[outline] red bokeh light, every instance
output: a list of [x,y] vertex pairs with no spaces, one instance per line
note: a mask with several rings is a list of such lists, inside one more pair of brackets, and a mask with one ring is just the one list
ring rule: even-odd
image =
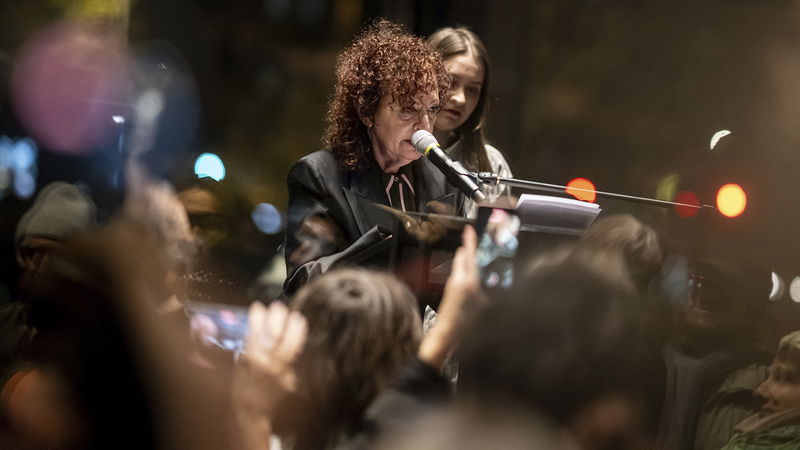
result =
[[[676,196],[675,201],[677,203],[681,203],[687,205],[700,206],[700,202],[698,197],[693,191],[682,191]],[[687,218],[695,216],[699,212],[699,208],[694,208],[690,206],[675,205],[674,208],[677,214],[682,217]]]

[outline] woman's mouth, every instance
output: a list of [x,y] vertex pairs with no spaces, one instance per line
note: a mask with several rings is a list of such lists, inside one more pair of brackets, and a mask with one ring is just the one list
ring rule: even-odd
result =
[[461,112],[456,110],[450,109],[443,109],[442,111],[446,114],[453,118],[458,118],[461,116]]

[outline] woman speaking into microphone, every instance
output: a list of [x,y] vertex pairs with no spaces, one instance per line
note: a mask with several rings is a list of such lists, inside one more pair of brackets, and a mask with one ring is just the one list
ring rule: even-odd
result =
[[410,137],[418,130],[432,131],[439,111],[450,86],[450,79],[440,55],[425,42],[398,25],[382,20],[373,24],[339,55],[336,67],[336,80],[326,117],[327,126],[323,138],[324,149],[305,156],[292,167],[287,180],[289,193],[288,222],[286,238],[287,277],[283,292],[290,296],[311,278],[342,262],[358,262],[358,256],[387,238],[395,219],[380,205],[407,212],[422,212],[431,201],[449,205],[455,214],[464,202],[456,188],[447,183],[444,175],[414,148]]

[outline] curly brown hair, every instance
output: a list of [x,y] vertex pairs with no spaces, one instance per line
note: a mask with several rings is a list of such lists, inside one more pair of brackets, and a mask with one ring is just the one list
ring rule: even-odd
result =
[[326,116],[327,127],[323,137],[323,145],[333,152],[343,170],[355,170],[366,166],[365,155],[370,147],[368,129],[359,118],[364,117],[373,117],[384,95],[392,95],[392,100],[404,107],[414,105],[413,97],[419,92],[428,92],[438,89],[439,101],[443,102],[450,86],[450,76],[445,69],[441,56],[424,41],[400,25],[381,19],[368,26],[339,56],[336,67],[336,83]]

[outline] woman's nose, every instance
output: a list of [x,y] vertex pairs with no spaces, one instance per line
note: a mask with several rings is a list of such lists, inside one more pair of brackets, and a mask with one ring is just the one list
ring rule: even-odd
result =
[[466,100],[463,88],[456,87],[451,89],[449,93],[448,100],[452,103],[456,105],[460,105],[464,104]]
[[769,387],[768,382],[769,384],[769,380],[766,380],[759,384],[754,391],[755,394],[758,399],[762,400],[766,400],[768,397]]
[[415,130],[424,130],[432,133],[434,120],[430,116],[424,109],[420,116],[418,121],[415,126]]

